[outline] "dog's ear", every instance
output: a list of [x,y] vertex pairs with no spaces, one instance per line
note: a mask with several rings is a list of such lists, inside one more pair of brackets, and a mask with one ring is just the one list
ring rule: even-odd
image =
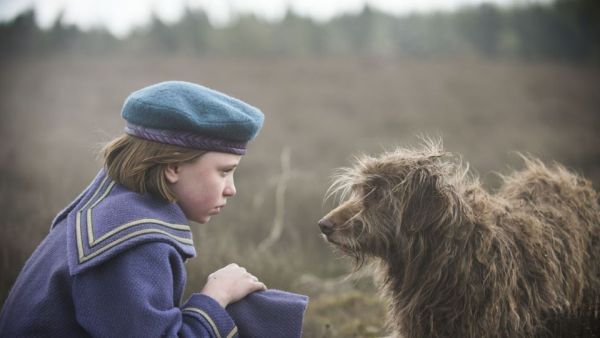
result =
[[460,222],[463,214],[463,204],[457,193],[454,185],[449,182],[449,178],[440,167],[438,162],[416,166],[408,172],[404,179],[394,187],[396,219],[398,223],[395,231],[413,233],[426,230],[438,232],[440,235],[448,230],[448,226]]

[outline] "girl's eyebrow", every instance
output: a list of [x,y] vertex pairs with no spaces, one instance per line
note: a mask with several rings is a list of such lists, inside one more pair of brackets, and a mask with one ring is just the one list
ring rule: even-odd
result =
[[237,164],[232,164],[228,165],[223,165],[218,168],[222,169],[233,169],[237,167],[239,165]]

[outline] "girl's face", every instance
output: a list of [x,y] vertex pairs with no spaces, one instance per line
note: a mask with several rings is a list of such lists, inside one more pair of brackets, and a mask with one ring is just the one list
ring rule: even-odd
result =
[[225,205],[228,197],[233,197],[236,192],[233,174],[241,158],[240,155],[216,152],[208,152],[201,156],[193,162],[168,165],[165,174],[178,204],[188,219],[203,224],[209,221],[211,216],[218,214]]

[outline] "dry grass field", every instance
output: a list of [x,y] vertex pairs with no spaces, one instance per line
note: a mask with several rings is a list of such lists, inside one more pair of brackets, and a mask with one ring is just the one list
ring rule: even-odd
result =
[[[236,177],[238,194],[220,215],[206,225],[195,225],[195,241],[199,256],[188,263],[188,293],[200,289],[207,274],[232,261],[247,267],[270,287],[305,293],[312,297],[305,324],[305,337],[366,337],[384,335],[382,305],[373,295],[373,285],[368,275],[352,280],[339,279],[350,271],[350,264],[320,239],[317,222],[332,204],[322,200],[334,168],[349,164],[354,155],[365,152],[376,153],[394,146],[416,144],[419,134],[443,137],[446,150],[462,154],[491,190],[500,183],[494,172],[504,173],[522,166],[514,151],[533,154],[546,161],[556,160],[590,178],[598,189],[600,181],[600,70],[589,66],[500,62],[476,60],[293,59],[220,60],[168,57],[92,59],[34,58],[0,61],[0,276],[0,305],[4,300],[20,268],[45,234],[54,215],[83,189],[102,165],[95,156],[100,145],[121,133],[124,125],[118,111],[129,92],[154,82],[175,79],[197,82],[246,100],[265,111],[266,125],[242,162]],[[268,241],[274,225],[281,226],[281,234]]]

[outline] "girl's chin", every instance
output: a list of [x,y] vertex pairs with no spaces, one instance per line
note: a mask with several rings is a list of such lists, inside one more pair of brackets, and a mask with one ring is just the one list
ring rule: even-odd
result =
[[208,222],[211,218],[211,216],[204,216],[204,217],[189,219],[192,221],[200,224],[204,224],[208,223]]

